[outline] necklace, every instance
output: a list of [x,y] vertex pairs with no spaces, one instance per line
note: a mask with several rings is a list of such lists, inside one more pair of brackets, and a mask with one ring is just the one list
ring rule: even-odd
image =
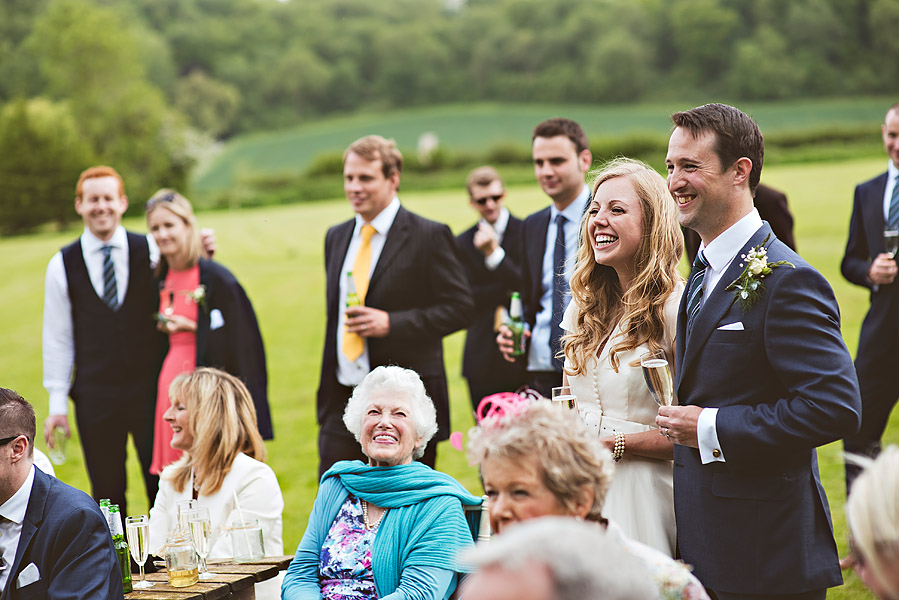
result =
[[361,500],[363,515],[364,525],[366,529],[370,531],[376,529],[379,525],[383,519],[388,509],[384,509],[377,521],[374,523],[369,523],[368,510],[368,502],[364,500]]

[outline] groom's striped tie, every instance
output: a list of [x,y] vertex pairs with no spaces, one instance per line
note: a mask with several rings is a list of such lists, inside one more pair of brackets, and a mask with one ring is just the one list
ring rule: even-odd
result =
[[693,323],[696,316],[700,309],[703,290],[702,286],[706,270],[709,264],[702,251],[698,252],[694,261],[688,285],[687,317],[687,333],[689,334],[692,329]]
[[895,179],[888,212],[887,229],[899,229],[899,176]]
[[111,309],[116,310],[118,306],[118,297],[114,265],[111,255],[112,246],[103,246],[101,249],[104,258],[103,265],[103,301]]

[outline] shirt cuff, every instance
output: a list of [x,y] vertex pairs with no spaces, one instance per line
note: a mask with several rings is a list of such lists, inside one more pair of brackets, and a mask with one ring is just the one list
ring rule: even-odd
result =
[[700,413],[697,423],[697,433],[700,456],[702,464],[707,464],[713,462],[725,462],[725,458],[718,439],[716,425],[716,418],[719,408],[704,408]]
[[488,270],[492,271],[496,270],[501,263],[505,257],[505,253],[504,249],[499,245],[489,256],[485,257],[485,265]]
[[68,406],[68,390],[62,391],[54,390],[49,392],[49,415],[66,415]]

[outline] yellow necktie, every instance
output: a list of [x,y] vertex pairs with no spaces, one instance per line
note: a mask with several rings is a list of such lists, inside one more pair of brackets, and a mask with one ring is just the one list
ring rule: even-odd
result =
[[[352,271],[357,295],[361,304],[365,306],[365,299],[369,284],[369,273],[371,262],[371,239],[376,231],[374,227],[369,224],[363,224],[361,231],[362,242],[355,257]],[[349,360],[355,361],[362,355],[364,347],[362,336],[344,330],[343,351]]]

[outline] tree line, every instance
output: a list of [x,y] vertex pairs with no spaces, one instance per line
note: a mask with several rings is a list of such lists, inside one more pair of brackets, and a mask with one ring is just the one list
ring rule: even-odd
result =
[[[21,165],[0,167],[0,179],[20,173],[18,205],[32,192],[21,172],[40,178],[43,160],[29,148],[41,148],[44,157],[67,156],[65,171],[42,179],[65,181],[78,166],[95,161],[115,162],[125,173],[133,195],[144,197],[159,183],[184,187],[193,162],[217,140],[252,131],[290,126],[325,115],[453,102],[485,101],[610,103],[718,97],[746,100],[873,94],[894,91],[899,71],[899,2],[889,0],[476,0],[17,0],[0,2],[0,132],[0,156],[12,152]],[[72,187],[68,185],[56,213],[70,211]],[[8,231],[10,219],[0,206],[0,220]]]

